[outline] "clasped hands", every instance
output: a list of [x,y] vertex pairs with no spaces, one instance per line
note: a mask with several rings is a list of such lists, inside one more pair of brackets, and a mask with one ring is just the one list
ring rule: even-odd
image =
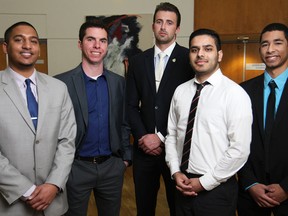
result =
[[188,196],[197,196],[199,192],[205,190],[201,184],[199,180],[199,178],[189,178],[184,174],[180,172],[177,172],[173,174],[173,177],[176,183],[176,189],[180,191],[183,195]]
[[25,202],[32,208],[38,211],[42,211],[46,209],[52,202],[56,196],[58,192],[58,187],[52,184],[45,183],[36,187],[36,188],[30,196],[28,197],[27,198]]
[[147,134],[143,136],[138,140],[138,147],[142,149],[145,153],[151,155],[156,156],[161,154],[163,150],[164,146],[164,145],[160,139],[157,134]]
[[261,207],[268,208],[274,207],[278,205],[280,205],[281,202],[285,201],[288,197],[288,193],[284,191],[282,187],[278,184],[273,184],[269,185],[259,184],[259,183],[248,189],[248,190],[250,194],[253,198],[256,203]]

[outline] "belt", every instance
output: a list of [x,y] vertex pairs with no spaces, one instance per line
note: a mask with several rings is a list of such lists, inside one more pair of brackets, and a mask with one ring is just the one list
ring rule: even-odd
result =
[[75,158],[82,161],[86,161],[97,164],[100,164],[104,162],[110,158],[112,156],[110,155],[108,155],[106,156],[89,157],[84,157],[78,156]]
[[185,175],[189,178],[199,178],[204,175],[191,173],[184,172]]

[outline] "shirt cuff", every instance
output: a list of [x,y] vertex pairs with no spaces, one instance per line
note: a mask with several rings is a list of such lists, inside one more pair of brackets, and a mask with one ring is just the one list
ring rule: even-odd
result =
[[245,188],[245,192],[246,191],[250,188],[257,184],[258,184],[260,183],[256,182],[254,183],[249,186]]
[[26,201],[29,196],[33,193],[36,188],[36,185],[32,185],[34,186],[30,187],[30,189],[29,189],[25,192],[21,198],[22,200]]
[[162,142],[164,143],[165,141],[165,137],[160,133],[162,132],[157,132],[157,135]]

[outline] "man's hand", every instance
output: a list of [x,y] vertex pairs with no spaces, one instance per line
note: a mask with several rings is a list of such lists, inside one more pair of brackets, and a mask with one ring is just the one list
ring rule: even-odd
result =
[[143,136],[138,140],[138,146],[147,154],[156,156],[161,154],[163,150],[162,147],[163,144],[157,134],[147,134]]
[[188,179],[186,175],[180,172],[177,172],[173,174],[173,177],[176,183],[176,187],[183,195],[192,196],[196,196],[198,195],[195,191],[191,184],[190,183],[190,179]]
[[47,183],[37,186],[33,193],[29,196],[26,202],[29,205],[34,209],[38,211],[42,211],[46,209],[52,202],[57,194],[58,190],[58,187],[52,184],[48,184]]
[[284,201],[288,198],[288,193],[284,191],[282,187],[278,184],[272,184],[267,186],[268,188],[266,194],[267,196],[276,201],[280,203]]
[[254,200],[258,205],[258,206],[263,207],[270,207],[268,208],[274,207],[281,204],[280,203],[280,202],[276,200],[275,200],[268,195],[270,191],[272,192],[271,187],[269,192],[269,187],[263,184],[257,184],[248,189],[248,190],[250,194]]

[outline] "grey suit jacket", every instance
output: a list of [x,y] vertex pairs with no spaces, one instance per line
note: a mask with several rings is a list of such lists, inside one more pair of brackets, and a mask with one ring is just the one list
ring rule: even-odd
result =
[[68,207],[65,189],[65,185],[71,168],[75,150],[75,142],[76,128],[75,117],[73,107],[65,84],[47,75],[40,73],[36,73],[39,111],[37,131],[35,131],[29,112],[19,89],[17,85],[11,77],[9,69],[0,72],[0,215],[11,216],[28,216],[33,215],[33,210],[19,199],[33,184],[38,185],[45,183],[51,183],[64,190],[56,197],[44,213],[48,216],[55,216],[62,215],[67,211]]
[[[125,79],[122,77],[110,71],[105,70],[105,76],[108,84],[109,98],[109,126],[110,146],[113,154],[123,158],[123,160],[131,160],[131,146],[129,141],[130,135],[130,129],[127,122],[125,103]],[[88,122],[88,109],[86,91],[83,74],[82,65],[80,64],[74,69],[56,76],[55,77],[66,83],[71,98],[74,106],[75,113],[77,124],[77,134],[75,143],[76,145],[76,156],[85,138]]]

